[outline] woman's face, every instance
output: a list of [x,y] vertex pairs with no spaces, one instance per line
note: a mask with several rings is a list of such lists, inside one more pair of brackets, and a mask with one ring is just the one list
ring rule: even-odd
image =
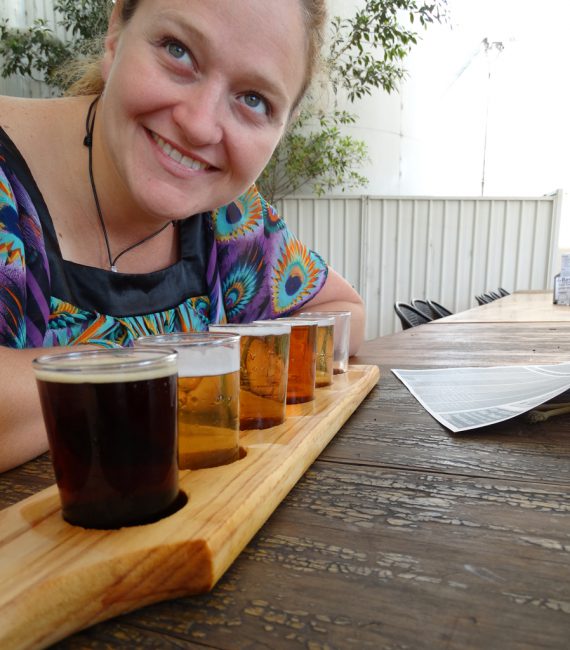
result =
[[288,0],[142,0],[131,20],[124,27],[116,18],[112,18],[102,69],[106,87],[98,109],[97,122],[107,170],[119,175],[121,188],[148,214],[165,219],[180,218],[231,202],[256,179],[266,164],[284,131],[292,108],[303,83],[306,63],[306,39],[300,2]]

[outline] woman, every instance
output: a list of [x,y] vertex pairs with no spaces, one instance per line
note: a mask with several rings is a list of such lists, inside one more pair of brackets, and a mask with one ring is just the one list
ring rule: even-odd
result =
[[252,185],[267,163],[310,82],[324,19],[324,0],[257,0],[204,2],[200,0],[118,0],[112,12],[103,56],[95,77],[82,80],[82,95],[50,100],[3,98],[0,102],[1,139],[0,212],[0,376],[0,472],[45,451],[47,444],[30,364],[39,347],[88,343],[128,345],[139,333],[207,328],[208,322],[273,318],[303,309],[350,309],[353,313],[353,352],[362,339],[363,308],[360,296],[319,258],[296,241]]

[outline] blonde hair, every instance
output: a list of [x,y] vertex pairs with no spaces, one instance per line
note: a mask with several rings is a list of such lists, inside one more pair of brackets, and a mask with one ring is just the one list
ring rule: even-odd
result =
[[[299,0],[302,5],[307,37],[308,47],[306,72],[304,82],[295,104],[296,107],[307,91],[320,65],[320,60],[324,29],[327,17],[326,0]],[[104,83],[101,73],[101,61],[104,38],[99,38],[99,54],[77,60],[68,65],[60,74],[67,86],[66,95],[71,96],[102,94],[104,87]],[[117,0],[121,20],[124,25],[133,17],[140,0]]]

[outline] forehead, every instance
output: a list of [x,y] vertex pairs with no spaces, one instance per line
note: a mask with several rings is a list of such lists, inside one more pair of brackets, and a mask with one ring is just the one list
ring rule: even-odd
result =
[[237,71],[242,74],[265,75],[274,83],[281,85],[294,102],[304,81],[306,70],[308,45],[301,0],[140,0],[131,22],[145,24],[149,27],[175,28],[188,35],[191,42],[183,43],[192,49],[193,45],[202,49],[202,54],[229,70]]

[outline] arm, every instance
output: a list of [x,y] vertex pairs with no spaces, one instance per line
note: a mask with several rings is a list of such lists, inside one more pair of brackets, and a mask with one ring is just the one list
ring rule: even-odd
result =
[[298,312],[317,311],[351,311],[350,344],[349,355],[355,355],[364,339],[365,311],[363,300],[355,289],[339,274],[329,267],[327,279],[323,287],[316,296],[302,307]]
[[0,473],[39,455],[47,450],[47,438],[44,426],[35,379],[31,364],[32,359],[48,350],[31,349],[17,350],[4,347],[0,347],[0,404],[0,466]]

